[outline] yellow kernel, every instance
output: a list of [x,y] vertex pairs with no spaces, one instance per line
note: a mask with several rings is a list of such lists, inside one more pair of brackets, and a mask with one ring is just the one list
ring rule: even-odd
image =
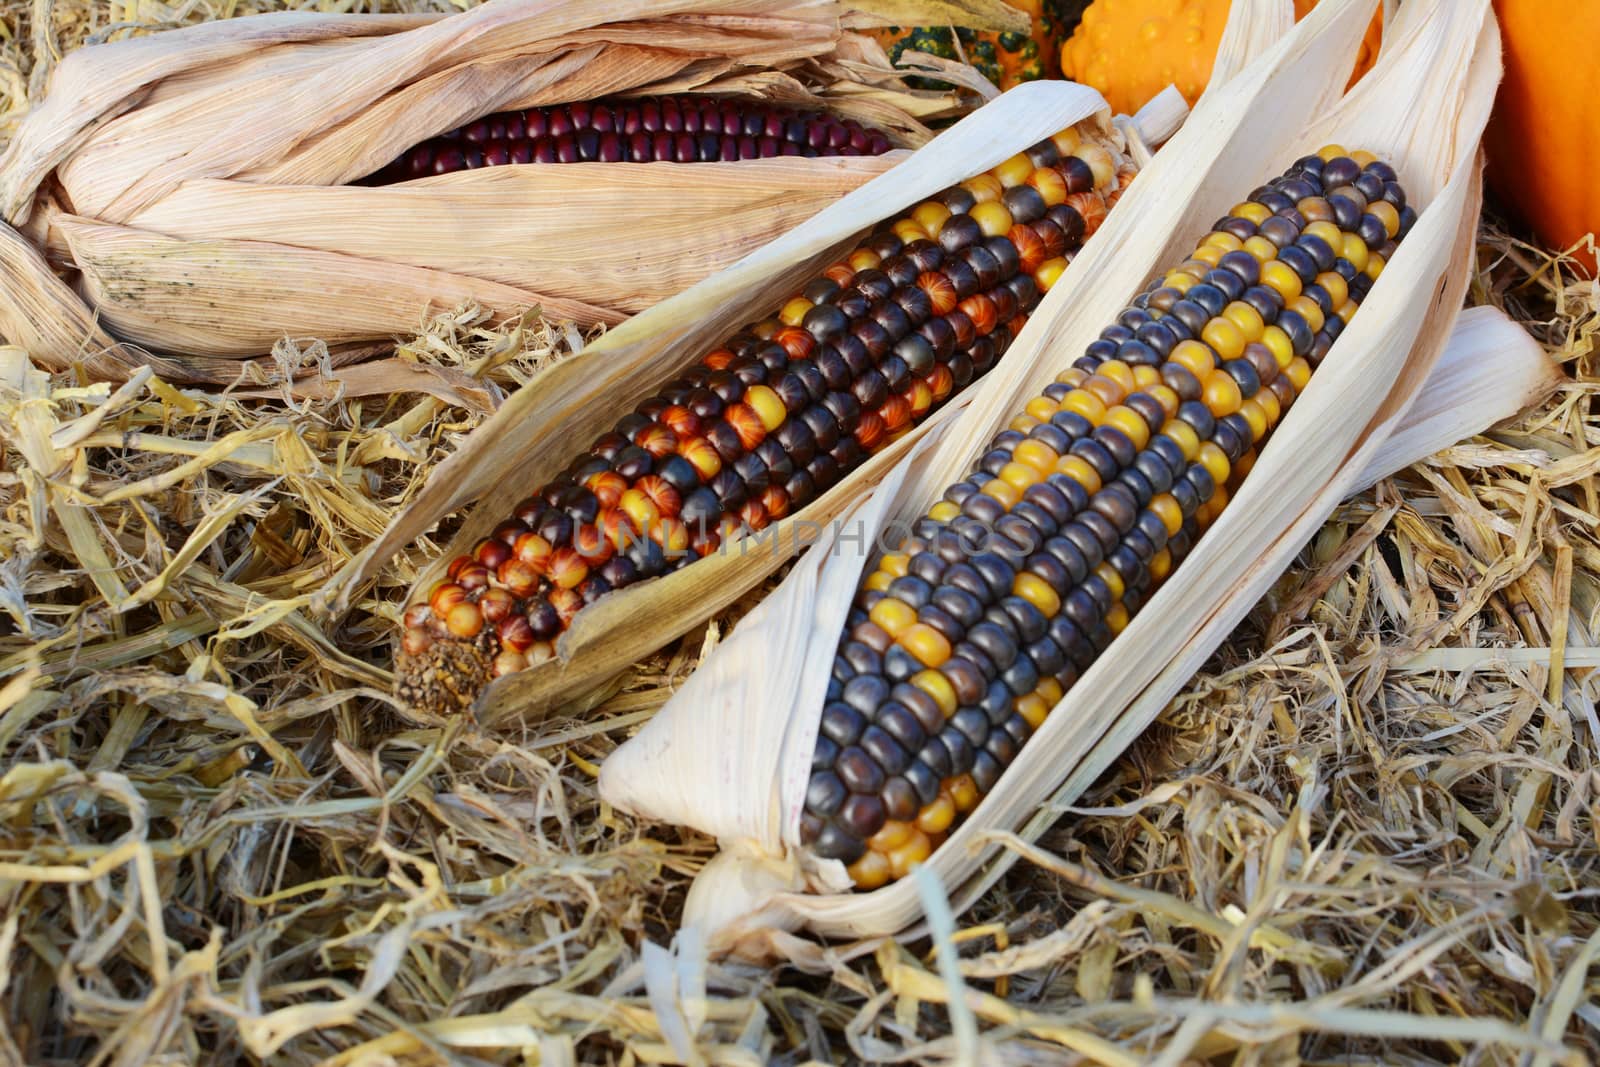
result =
[[1046,421],[1060,409],[1056,402],[1045,396],[1036,396],[1028,402],[1024,409],[1027,414],[1041,421]]
[[1276,394],[1266,387],[1257,392],[1256,396],[1251,400],[1262,408],[1269,428],[1276,425],[1281,416],[1281,405]]
[[1318,275],[1315,282],[1329,294],[1332,306],[1337,310],[1348,300],[1348,287],[1343,277],[1335,272],[1329,271]]
[[1087,389],[1082,388],[1072,390],[1063,397],[1059,410],[1073,412],[1082,416],[1092,424],[1098,426],[1104,419],[1107,409],[1105,404],[1101,399]]
[[1066,258],[1058,256],[1044,262],[1034,272],[1033,279],[1042,292],[1048,292],[1058,281],[1069,265]]
[[1128,625],[1130,618],[1127,608],[1122,602],[1118,601],[1112,605],[1111,609],[1106,613],[1105,622],[1113,634],[1120,634]]
[[911,676],[910,683],[932,697],[946,718],[955,714],[959,706],[959,701],[953,686],[943,673],[934,669],[925,669]]
[[898,638],[898,642],[920,662],[930,668],[937,668],[949,659],[951,652],[950,642],[942,633],[930,626],[919,622],[907,628]]
[[1313,333],[1321,330],[1324,322],[1324,316],[1320,306],[1317,302],[1308,296],[1303,295],[1288,304],[1288,309],[1300,314],[1307,322]]
[[1277,247],[1272,241],[1259,235],[1253,235],[1244,242],[1243,250],[1249,254],[1260,263],[1264,263],[1276,257]]
[[1337,309],[1336,314],[1347,324],[1351,321],[1355,313],[1358,309],[1358,305],[1352,300],[1347,300]]
[[1343,146],[1333,143],[1324,146],[1318,150],[1317,154],[1319,158],[1326,162],[1349,154]]
[[788,416],[787,407],[777,393],[768,386],[758,384],[748,387],[742,401],[754,410],[768,433],[775,431],[785,422]]
[[891,878],[898,879],[907,876],[912,870],[926,861],[932,850],[932,844],[927,835],[920,832],[914,832],[905,844],[887,854]]
[[1228,213],[1232,217],[1244,218],[1258,225],[1271,216],[1271,211],[1265,205],[1252,201],[1245,201],[1233,206]]
[[1065,157],[1075,153],[1081,143],[1081,136],[1075,127],[1069,127],[1052,135],[1051,140],[1061,156]]
[[948,793],[941,792],[939,796],[921,811],[915,821],[916,828],[927,834],[939,834],[948,829],[953,822],[956,814],[955,803]]
[[[1250,425],[1252,442],[1260,441],[1269,428],[1266,412],[1254,397],[1244,401],[1239,412]],[[1262,389],[1260,394],[1270,394],[1270,390]]]
[[999,478],[995,478],[987,483],[981,490],[984,494],[992,497],[997,500],[1008,510],[1021,500],[1021,491],[1009,482]]
[[902,577],[908,573],[909,565],[909,557],[905,552],[885,554],[878,563],[878,569],[894,577]]
[[1369,251],[1364,241],[1356,234],[1343,234],[1342,248],[1336,249],[1342,257],[1351,263],[1358,272],[1364,270],[1368,263]]
[[1240,250],[1243,246],[1243,242],[1236,236],[1225,231],[1212,231],[1202,241],[1200,247],[1217,247],[1226,252]]
[[1315,236],[1326,242],[1337,256],[1343,244],[1345,234],[1335,223],[1324,221],[1316,221],[1308,224],[1302,233],[1307,236]]
[[1286,332],[1276,325],[1266,326],[1263,331],[1261,342],[1271,351],[1281,371],[1294,358],[1293,345]]
[[1011,188],[1025,183],[1035,169],[1025,153],[1019,153],[997,165],[991,172],[1000,182],[1004,188]]
[[1034,692],[1044,700],[1051,709],[1060,702],[1064,695],[1064,689],[1056,679],[1050,677],[1046,677],[1041,679]]
[[892,875],[890,860],[882,853],[868,849],[852,864],[847,867],[847,872],[857,890],[873,890],[888,883]]
[[1312,370],[1309,363],[1302,357],[1295,357],[1284,369],[1284,373],[1294,388],[1297,394],[1303,392],[1311,376]]
[[1099,145],[1092,143],[1081,143],[1072,154],[1090,166],[1095,188],[1102,190],[1109,189],[1116,178],[1116,163],[1107,150]]
[[1060,384],[1064,384],[1070,387],[1078,387],[1089,378],[1089,373],[1081,368],[1074,367],[1066,370],[1059,374],[1055,380]]
[[1168,417],[1175,415],[1181,403],[1181,399],[1173,389],[1164,384],[1153,384],[1143,390],[1146,394],[1159,403]]
[[1148,570],[1154,582],[1160,582],[1170,574],[1172,566],[1172,555],[1169,549],[1163,548],[1153,556],[1147,565]]
[[1091,376],[1081,387],[1085,390],[1091,392],[1109,407],[1121,402],[1127,394],[1124,385],[1112,378],[1097,374]]
[[1136,449],[1143,449],[1148,442],[1149,436],[1149,427],[1141,415],[1126,406],[1119,405],[1108,410],[1105,424],[1114,427],[1130,438]]
[[1186,292],[1199,282],[1199,278],[1182,271],[1172,271],[1163,280],[1164,286],[1176,289],[1180,292]]
[[1207,441],[1201,445],[1198,460],[1212,477],[1215,483],[1219,487],[1225,484],[1230,470],[1230,463],[1222,449],[1213,442]]
[[854,251],[848,258],[847,262],[851,269],[858,272],[870,269],[877,269],[881,264],[881,258],[877,253],[865,248]]
[[1275,259],[1261,265],[1261,283],[1277,292],[1286,303],[1300,295],[1303,287],[1299,275],[1285,264]]
[[1060,610],[1061,600],[1053,587],[1041,577],[1029,571],[1022,571],[1017,574],[1013,584],[1013,593],[1034,606],[1048,619],[1053,618]]
[[908,628],[916,623],[916,610],[905,602],[893,597],[885,597],[877,601],[869,611],[869,618],[892,637],[896,638]]
[[874,852],[887,853],[901,846],[911,838],[914,829],[911,823],[893,820],[888,820],[878,832],[866,840],[867,847]]
[[986,172],[960,183],[962,187],[967,189],[973,196],[977,203],[983,203],[998,200],[1004,190],[998,179]]
[[1203,246],[1196,249],[1192,255],[1191,260],[1199,261],[1213,268],[1217,265],[1223,255],[1223,251],[1212,246]]
[[898,220],[891,226],[891,232],[903,242],[909,244],[916,241],[929,239],[929,235],[925,229],[913,219],[906,218]]
[[1120,574],[1107,562],[1102,562],[1094,568],[1094,573],[1108,586],[1113,601],[1120,601],[1125,591],[1124,583]]
[[1074,479],[1090,494],[1098,492],[1102,484],[1099,474],[1094,467],[1080,456],[1069,455],[1062,458],[1057,467],[1058,472]]
[[1025,464],[1046,475],[1053,472],[1060,457],[1054,450],[1037,439],[1030,438],[1017,444],[1012,451],[1012,457],[1014,461]]
[[987,237],[1004,237],[1013,227],[1014,221],[1010,211],[998,199],[975,204],[969,214]]
[[1215,351],[1219,359],[1225,361],[1238,358],[1242,354],[1246,341],[1244,334],[1232,320],[1220,316],[1207,321],[1201,333],[1201,339]]
[[1013,461],[1005,464],[998,473],[997,478],[1008,483],[1020,492],[1043,480],[1044,473],[1032,466],[1024,463]]
[[1135,388],[1139,390],[1148,390],[1162,382],[1160,372],[1156,367],[1145,364],[1133,366],[1133,373]]
[[1399,214],[1393,204],[1383,200],[1378,200],[1369,204],[1366,211],[1378,218],[1383,224],[1386,232],[1391,239],[1397,235],[1400,225]]
[[960,506],[950,501],[941,501],[933,506],[928,513],[929,517],[940,523],[949,522],[961,514]]
[[1369,260],[1363,272],[1369,278],[1375,280],[1379,278],[1386,264],[1383,256],[1372,251],[1369,255]]
[[793,326],[799,326],[806,313],[814,307],[811,301],[802,296],[797,296],[785,303],[779,314],[779,319],[784,325]]
[[1223,315],[1238,328],[1246,344],[1252,343],[1260,340],[1265,323],[1259,312],[1251,305],[1242,301],[1233,301],[1224,308]]
[[1198,434],[1190,424],[1180,419],[1168,419],[1161,432],[1179,446],[1188,462],[1196,458],[1201,443]]
[[949,781],[949,793],[958,811],[964,814],[976,807],[980,797],[977,787],[970,775],[962,775]]
[[1163,522],[1169,536],[1174,535],[1181,529],[1183,522],[1182,509],[1176,498],[1169,493],[1164,493],[1153,496],[1147,508]]
[[1009,429],[1025,434],[1032,430],[1032,428],[1040,424],[1040,420],[1026,414],[1022,414],[1014,418],[1008,425]]
[[930,236],[937,235],[951,215],[950,209],[942,202],[930,200],[922,203],[913,210],[911,218],[927,232]]
[[1124,396],[1135,388],[1135,382],[1132,368],[1125,362],[1119,359],[1111,359],[1103,362],[1096,369],[1096,374],[1116,382],[1122,388]]
[[1192,339],[1186,339],[1173,346],[1168,357],[1169,361],[1178,364],[1199,379],[1203,380],[1216,368],[1216,359],[1211,349],[1207,345]]
[[1022,716],[1033,730],[1039,729],[1047,717],[1050,707],[1043,698],[1035,694],[1031,693],[1017,699],[1014,703],[1014,711]]
[[893,580],[893,576],[880,570],[873,573],[864,584],[864,589],[875,591],[886,592]]

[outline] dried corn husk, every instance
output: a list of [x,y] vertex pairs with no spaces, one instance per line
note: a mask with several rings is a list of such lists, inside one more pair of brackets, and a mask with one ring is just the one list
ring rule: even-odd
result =
[[[513,396],[445,462],[383,535],[329,587],[342,596],[445,516],[476,500],[446,554],[413,584],[414,596],[439,580],[451,557],[470,548],[523,498],[568,464],[580,442],[590,441],[742,323],[762,318],[870,226],[1076,122],[1089,135],[1120,148],[1126,135],[1112,127],[1098,92],[1076,84],[1034,82],[1017,87],[955,125],[897,167],[733,266],[611,331],[576,358],[554,365]],[[557,644],[557,659],[499,679],[487,687],[473,711],[487,725],[544,712],[583,693],[730,604],[803,549],[817,531],[873,484],[934,427],[952,418],[973,390],[969,389],[806,508],[729,549],[664,577],[613,592],[581,612]]]
[[[696,879],[684,916],[721,950],[807,955],[788,931],[802,926],[831,937],[870,937],[904,930],[922,913],[912,878],[869,893],[851,893],[842,865],[799,853],[798,824],[824,692],[843,622],[878,530],[916,517],[969,468],[986,441],[1096,335],[1158,267],[1181,258],[1209,221],[1298,156],[1333,141],[1373,151],[1395,164],[1422,216],[1212,532],[1051,714],[991,793],[924,865],[962,908],[991,883],[1003,861],[985,833],[1022,827],[1034,834],[1051,820],[1042,803],[1069,803],[1155,716],[1263,593],[1324,519],[1373,466],[1411,459],[1508,414],[1504,400],[1533,401],[1551,388],[1549,372],[1527,338],[1498,321],[1475,316],[1466,345],[1476,374],[1451,379],[1442,417],[1430,396],[1428,431],[1398,438],[1404,455],[1387,445],[1444,350],[1466,289],[1480,200],[1478,142],[1499,78],[1499,40],[1487,0],[1409,0],[1385,33],[1384,53],[1373,71],[1345,96],[1344,79],[1375,0],[1324,0],[1306,19],[1204,95],[1185,126],[1144,172],[1031,320],[1002,367],[979,387],[961,416],[922,443],[841,521],[796,566],[783,585],[736,629],[652,722],[607,761],[600,779],[603,796],[627,810],[694,826],[717,836],[725,849]],[[1276,0],[1242,0],[1233,6],[1230,38],[1289,6]]]
[[378,188],[347,186],[417,143],[485,113],[615,94],[654,92],[726,92],[831,109],[883,128],[904,149],[927,141],[923,118],[962,106],[958,93],[907,91],[876,44],[841,27],[884,21],[875,6],[998,29],[1026,18],[999,0],[494,0],[451,17],[271,14],[217,22],[75,51],[54,71],[47,99],[26,119],[0,162],[0,213],[61,269],[77,273],[77,302],[34,270],[0,300],[0,325],[48,365],[67,366],[84,350],[97,353],[95,372],[111,376],[147,360],[118,340],[185,357],[162,367],[165,378],[232,382],[239,358],[259,356],[284,336],[317,336],[337,351],[415,329],[427,313],[471,302],[505,315],[530,307],[586,324],[617,322],[729,264],[895,164],[904,155],[726,164],[573,165],[490,168]]

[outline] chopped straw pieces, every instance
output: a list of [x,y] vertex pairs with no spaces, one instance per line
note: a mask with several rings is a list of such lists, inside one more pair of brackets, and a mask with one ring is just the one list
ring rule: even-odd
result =
[[[1597,854],[1600,524],[1600,288],[1489,223],[1482,232],[1473,301],[1500,304],[1538,336],[1573,379],[1539,413],[1458,446],[1346,503],[1189,689],[1072,811],[1041,811],[1047,830],[991,893],[953,923],[931,895],[932,937],[864,945],[824,975],[705,966],[690,943],[666,953],[689,878],[714,850],[708,838],[621,818],[595,800],[597,764],[654,710],[753,599],[621,677],[600,707],[513,733],[402,729],[392,715],[390,642],[404,589],[450,533],[414,545],[342,620],[319,615],[313,597],[511,387],[580,340],[555,323],[480,330],[470,309],[434,321],[396,352],[408,391],[368,392],[358,374],[339,383],[316,342],[280,345],[279,362],[314,373],[301,396],[251,382],[221,392],[176,388],[147,373],[118,388],[44,375],[18,349],[0,349],[0,1063],[744,1063],[821,1061],[1173,1063],[1228,1056],[1228,1062],[1589,1063],[1600,1057],[1600,858]],[[133,14],[160,26],[200,17],[198,9],[63,2],[5,7],[0,109],[12,123],[53,55]]]

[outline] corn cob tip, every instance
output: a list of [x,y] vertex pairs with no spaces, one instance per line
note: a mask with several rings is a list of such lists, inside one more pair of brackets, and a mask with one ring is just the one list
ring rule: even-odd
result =
[[433,641],[418,649],[411,633],[407,632],[396,655],[395,666],[397,680],[396,695],[403,705],[421,720],[433,721],[467,713],[479,694],[492,678],[497,641],[487,632],[480,633],[476,639],[468,641],[451,640]]

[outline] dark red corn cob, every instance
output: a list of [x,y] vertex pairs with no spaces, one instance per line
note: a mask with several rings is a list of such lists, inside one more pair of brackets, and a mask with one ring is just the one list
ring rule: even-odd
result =
[[[902,435],[952,394],[991,368],[1132,174],[1107,149],[1068,130],[931,199],[884,227],[804,287],[769,319],[751,324],[616,423],[549,484],[532,493],[488,538],[451,563],[445,579],[405,613],[398,693],[409,704],[434,714],[463,710],[487,681],[553,656],[553,642],[583,606],[618,588],[686,566],[746,530],[758,530],[801,509],[842,480],[875,451]],[[672,101],[651,102],[638,121],[666,122]]]
[[880,155],[893,147],[885,134],[821,110],[799,110],[749,100],[690,96],[675,98],[588,101],[484,116],[458,129],[420,143],[365,181],[376,186],[420,177],[512,163],[629,162],[724,162],[759,158]]

